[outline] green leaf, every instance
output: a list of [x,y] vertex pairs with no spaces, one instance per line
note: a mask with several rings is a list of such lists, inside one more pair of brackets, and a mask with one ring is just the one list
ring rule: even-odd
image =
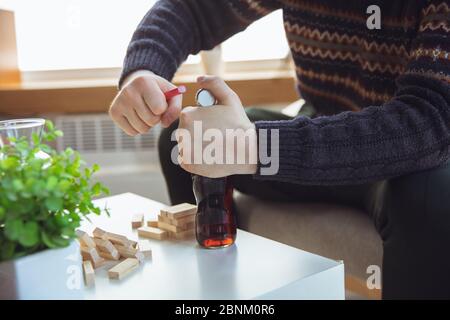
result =
[[74,150],[72,148],[68,147],[64,152],[66,156],[72,156],[74,154]]
[[40,180],[39,180],[35,182],[35,184],[31,187],[32,191],[36,196],[40,197],[44,197],[48,195],[48,192],[46,188],[46,184],[44,181]]
[[7,190],[12,188],[12,181],[11,176],[7,176],[3,177],[4,178],[0,180],[0,182],[1,186],[5,189],[3,190]]
[[50,120],[46,120],[45,123],[46,127],[48,131],[53,131],[54,129],[54,125],[52,121]]
[[36,205],[36,201],[33,199],[20,199],[20,201],[14,201],[16,202],[10,204],[10,206],[9,210],[18,216],[25,214],[32,213]]
[[0,207],[0,221],[3,220],[6,214],[5,213],[5,209],[2,207]]
[[58,179],[54,176],[50,176],[47,180],[46,188],[49,192],[50,191],[54,190],[58,183]]
[[74,228],[66,227],[61,230],[61,235],[66,236],[72,238],[74,238],[76,234]]
[[33,133],[32,136],[32,140],[34,145],[39,145],[40,141],[40,138],[38,134],[37,133]]
[[95,196],[101,195],[102,191],[102,187],[101,183],[98,182],[94,184],[92,188],[92,195]]
[[31,151],[29,147],[29,145],[27,141],[21,141],[15,144],[15,149],[19,151],[22,155],[26,155],[27,154]]
[[58,183],[58,187],[61,191],[65,192],[66,191],[70,188],[71,184],[71,182],[69,180],[65,179],[63,180],[62,180]]
[[99,215],[101,214],[101,209],[97,207],[93,207],[92,209],[91,207],[91,210],[94,214]]
[[69,218],[68,216],[61,213],[57,213],[54,218],[57,225],[61,227],[66,227],[69,223]]
[[65,247],[69,245],[70,241],[69,239],[64,238],[61,236],[53,236],[52,238],[52,242],[58,247]]
[[17,179],[14,179],[12,184],[15,191],[20,191],[24,189],[24,186],[21,180]]
[[22,197],[28,199],[32,197],[32,194],[30,192],[26,191],[22,191],[20,194]]
[[45,204],[49,211],[58,211],[62,209],[63,205],[63,199],[56,197],[50,196],[52,197],[48,197],[45,201]]
[[51,147],[45,144],[41,144],[40,147],[40,149],[44,152],[48,154],[51,154],[53,150]]
[[106,195],[109,195],[110,193],[110,191],[107,187],[103,186],[102,187],[102,193]]
[[14,242],[11,242],[7,241],[1,245],[0,248],[0,260],[7,260],[11,259],[14,255],[15,250],[15,246]]
[[93,172],[96,172],[100,170],[100,166],[97,164],[93,164],[92,169]]
[[8,157],[4,159],[0,162],[1,169],[9,170],[15,168],[19,166],[19,162],[17,158],[13,157]]
[[10,220],[5,223],[5,233],[6,237],[12,241],[18,240],[22,231],[24,226],[22,220],[18,219],[13,219],[15,220]]
[[86,214],[90,213],[90,211],[87,205],[83,202],[82,201],[79,205],[79,209],[81,213]]
[[45,140],[49,142],[54,141],[56,138],[56,134],[55,136],[54,132],[48,132],[45,136]]
[[43,242],[47,247],[52,248],[56,248],[57,246],[57,244],[53,242],[52,238],[48,236],[48,234],[44,231],[41,232],[41,237]]
[[7,193],[6,191],[6,196],[10,201],[14,201],[13,202],[18,200],[17,194],[12,191],[8,191]]
[[39,226],[36,222],[32,221],[31,221],[24,224],[23,229],[19,237],[19,243],[25,247],[31,247],[36,245],[39,241]]

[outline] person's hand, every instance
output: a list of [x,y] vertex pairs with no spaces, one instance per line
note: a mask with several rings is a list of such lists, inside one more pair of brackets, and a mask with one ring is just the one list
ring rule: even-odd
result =
[[175,96],[171,100],[167,102],[163,93],[177,87],[173,84],[149,71],[142,70],[132,74],[125,80],[122,88],[114,99],[110,108],[109,113],[114,122],[126,133],[131,136],[145,133],[159,122],[165,127],[169,126],[172,122],[178,118],[181,109],[182,101],[182,95]]
[[[207,107],[185,107],[180,114],[179,128],[176,132],[179,151],[178,161],[183,169],[191,173],[212,178],[222,177],[237,174],[254,174],[257,170],[257,138],[255,126],[248,118],[237,94],[219,77],[204,76],[197,79],[199,86],[210,91],[218,101],[218,105]],[[202,161],[194,161],[195,144],[200,145],[202,149],[200,155]],[[194,128],[199,126],[200,122],[202,127],[202,137],[195,137]],[[217,147],[215,151],[211,151],[212,144]],[[231,133],[235,138],[229,139]],[[234,145],[230,147],[231,139]],[[201,143],[198,139],[202,139]]]

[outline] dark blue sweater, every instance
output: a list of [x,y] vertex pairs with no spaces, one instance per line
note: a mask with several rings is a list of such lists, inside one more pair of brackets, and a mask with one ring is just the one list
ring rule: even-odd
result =
[[[160,0],[148,13],[138,27],[129,46],[121,79],[137,69],[148,69],[170,80],[179,66],[189,54],[212,48],[232,35],[243,30],[252,22],[272,11],[282,8],[287,36],[296,66],[299,92],[321,115],[312,119],[301,116],[289,121],[256,122],[258,129],[280,129],[280,170],[276,176],[256,176],[260,178],[307,184],[354,184],[384,179],[439,166],[448,161],[450,147],[450,1],[350,0],[343,1],[319,0]],[[370,4],[377,4],[381,10],[381,29],[369,30],[366,25],[367,16],[366,9]]]

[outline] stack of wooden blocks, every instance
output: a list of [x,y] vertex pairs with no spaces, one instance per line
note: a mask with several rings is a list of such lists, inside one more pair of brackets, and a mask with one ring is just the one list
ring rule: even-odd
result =
[[93,237],[89,236],[86,232],[79,230],[77,232],[78,239],[80,243],[80,249],[83,261],[83,268],[86,286],[94,285],[95,279],[95,271],[93,270],[102,266],[108,261],[114,261],[118,263],[112,268],[108,270],[108,276],[112,279],[121,279],[132,271],[138,268],[140,263],[144,263],[145,259],[151,257],[151,253],[150,244],[148,240],[137,242],[129,239],[123,235],[107,232],[97,227],[93,232]]
[[[94,270],[102,266],[108,261],[114,261],[118,263],[108,271],[108,275],[110,279],[120,279],[139,267],[139,263],[144,263],[145,259],[151,257],[150,241],[146,240],[137,242],[122,235],[104,231],[99,228],[95,228],[91,237],[84,231],[78,230],[77,234],[80,244],[81,253],[83,260],[83,268],[86,286],[94,285],[95,279],[95,272]],[[161,209],[157,220],[153,221],[148,221],[146,227],[144,224],[144,214],[133,214],[131,222],[131,227],[137,230],[139,236],[141,237],[159,240],[170,239],[183,239],[195,235],[195,215],[198,208],[194,205],[186,203],[181,204]]]
[[138,236],[161,240],[169,238],[172,239],[183,239],[195,235],[195,214],[197,210],[197,206],[187,203],[184,203],[166,208],[160,210],[160,214],[158,216],[158,220],[147,222],[147,226],[138,227]]

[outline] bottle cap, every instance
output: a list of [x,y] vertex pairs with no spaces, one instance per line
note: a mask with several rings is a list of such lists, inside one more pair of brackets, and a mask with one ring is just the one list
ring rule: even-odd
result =
[[217,104],[217,101],[210,91],[209,91],[205,89],[201,89],[197,91],[196,96],[196,102],[198,106],[207,107],[213,106],[213,105]]

